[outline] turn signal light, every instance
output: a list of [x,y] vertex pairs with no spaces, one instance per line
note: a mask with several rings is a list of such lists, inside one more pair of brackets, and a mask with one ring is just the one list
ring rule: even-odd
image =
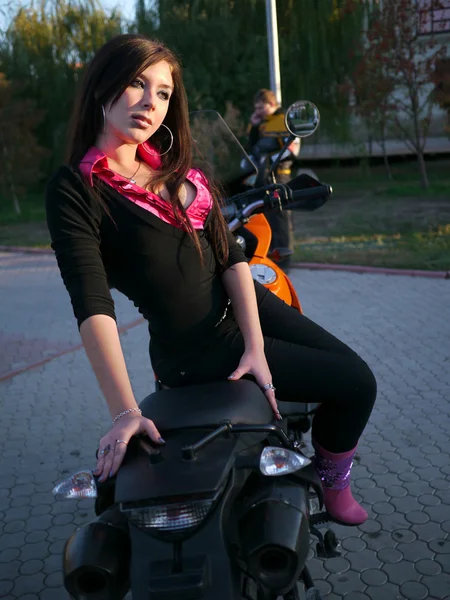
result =
[[270,476],[280,476],[289,474],[297,471],[311,464],[311,460],[302,455],[285,448],[268,446],[264,448],[260,458],[260,470],[263,475]]

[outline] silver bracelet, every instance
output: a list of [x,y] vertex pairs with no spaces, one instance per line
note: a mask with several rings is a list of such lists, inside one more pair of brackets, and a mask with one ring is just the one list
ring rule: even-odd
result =
[[122,417],[130,413],[135,412],[142,414],[142,413],[141,409],[137,408],[130,408],[120,413],[113,419],[112,423],[113,427],[117,421]]

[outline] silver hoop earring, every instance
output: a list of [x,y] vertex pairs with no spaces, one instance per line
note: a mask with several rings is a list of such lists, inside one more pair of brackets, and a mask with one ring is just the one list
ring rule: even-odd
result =
[[103,120],[103,132],[105,132],[106,128],[106,114],[105,109],[103,105],[101,105]]
[[168,126],[163,123],[162,122],[161,126],[165,127],[168,131],[171,139],[169,147],[165,152],[159,154],[159,156],[162,156],[168,153],[171,149],[173,145],[174,139],[172,132]]

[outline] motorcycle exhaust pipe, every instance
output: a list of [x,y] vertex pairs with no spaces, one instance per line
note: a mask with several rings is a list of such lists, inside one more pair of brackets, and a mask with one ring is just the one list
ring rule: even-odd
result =
[[88,524],[75,531],[66,543],[63,556],[63,563],[64,585],[67,591],[74,600],[122,600],[130,588],[129,577],[129,565],[131,553],[130,541],[127,530],[105,521],[101,516],[99,520]]
[[258,583],[275,594],[282,595],[290,591],[300,576],[307,559],[310,538],[307,508],[307,491],[305,486],[279,482],[268,486],[263,494],[249,502],[250,507],[243,515],[239,523],[239,530],[242,548],[249,572]]

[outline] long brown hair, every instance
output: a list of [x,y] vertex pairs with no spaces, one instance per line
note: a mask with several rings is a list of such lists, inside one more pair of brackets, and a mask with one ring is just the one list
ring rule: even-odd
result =
[[[152,188],[156,189],[163,185],[167,187],[174,213],[180,219],[194,243],[202,260],[202,251],[198,235],[191,223],[179,199],[179,192],[192,165],[192,139],[189,123],[188,102],[182,78],[181,66],[174,53],[161,43],[138,34],[125,34],[114,37],[101,47],[89,64],[85,74],[75,103],[68,140],[66,160],[73,166],[78,166],[90,147],[94,145],[104,126],[102,107],[110,103],[115,104],[129,85],[148,67],[161,61],[166,61],[171,67],[174,88],[164,122],[173,132],[173,145],[169,153],[162,156],[161,174],[152,180]],[[220,210],[217,189],[212,183],[213,208],[208,224],[208,235],[214,252],[219,263],[224,266],[228,258],[227,227]],[[151,136],[151,144],[163,152],[158,134]]]

